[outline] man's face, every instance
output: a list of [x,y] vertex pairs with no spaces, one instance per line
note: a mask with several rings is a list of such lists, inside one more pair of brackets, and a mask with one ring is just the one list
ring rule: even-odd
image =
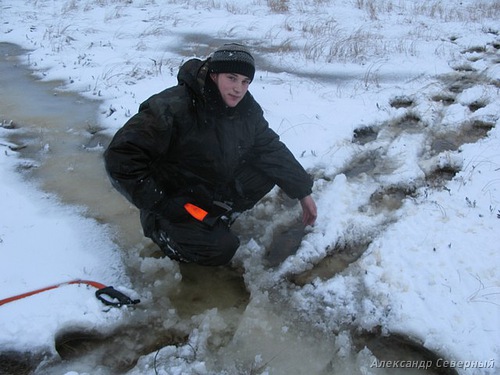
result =
[[224,102],[228,107],[235,107],[242,99],[245,95],[248,90],[251,80],[246,76],[234,73],[212,73],[211,77],[217,86]]

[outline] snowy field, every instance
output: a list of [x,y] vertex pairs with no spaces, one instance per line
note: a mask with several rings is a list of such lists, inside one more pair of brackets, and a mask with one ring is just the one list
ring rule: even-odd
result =
[[[42,81],[61,81],[61,90],[76,92],[87,98],[100,100],[99,124],[107,135],[113,135],[149,96],[175,83],[178,66],[189,57],[204,57],[224,41],[244,42],[254,50],[258,69],[250,90],[263,108],[268,121],[315,179],[314,194],[320,212],[316,226],[307,229],[298,251],[274,267],[266,267],[266,249],[271,243],[273,227],[291,224],[299,213],[297,206],[289,208],[277,190],[239,220],[246,231],[232,266],[241,269],[250,300],[229,340],[223,338],[229,324],[216,308],[194,315],[188,324],[179,323],[174,306],[162,306],[168,313],[165,322],[189,331],[187,341],[144,355],[128,373],[133,374],[381,374],[395,363],[380,363],[368,349],[353,350],[357,335],[370,334],[410,338],[462,375],[500,374],[500,136],[500,5],[499,1],[323,0],[227,0],[171,1],[151,0],[1,0],[0,5],[0,43],[14,43],[28,51],[20,60]],[[111,240],[108,226],[84,215],[81,209],[61,204],[56,197],[25,181],[16,170],[23,160],[9,136],[12,132],[9,113],[0,113],[0,300],[32,290],[75,279],[94,279],[133,295],[136,289],[118,245]],[[30,353],[40,361],[58,357],[54,342],[59,331],[77,326],[105,332],[128,321],[138,311],[125,307],[118,309],[105,307],[94,297],[92,287],[65,286],[0,306],[0,356],[6,353]],[[282,349],[295,325],[323,334],[325,341],[294,350],[295,358],[287,358]],[[183,282],[178,264],[167,259],[146,258],[137,261],[143,271],[164,269],[165,280],[175,286]],[[352,255],[340,272],[332,271],[332,259]],[[302,369],[300,355],[316,357],[317,368]],[[88,373],[68,364],[57,373],[74,375]],[[403,360],[392,367],[409,367]],[[108,374],[103,366],[93,373]],[[37,103],[26,103],[26,112]]]

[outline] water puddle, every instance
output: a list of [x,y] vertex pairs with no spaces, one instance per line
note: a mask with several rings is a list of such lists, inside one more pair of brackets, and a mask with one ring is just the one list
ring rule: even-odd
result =
[[392,212],[397,210],[403,205],[404,199],[405,199],[415,193],[414,188],[404,187],[392,186],[384,189],[380,189],[373,193],[370,197],[370,205],[375,211],[380,212],[385,211]]
[[305,228],[301,222],[298,220],[290,224],[281,226],[274,229],[272,241],[268,249],[265,259],[267,262],[268,266],[273,267],[277,266],[290,256],[296,253],[300,246],[303,238],[306,233]]
[[431,154],[436,155],[445,151],[457,151],[463,144],[474,143],[487,136],[489,131],[495,126],[495,123],[482,120],[472,120],[474,121],[467,122],[461,125],[460,129],[448,132],[442,135],[436,135],[431,144]]
[[340,244],[335,246],[331,254],[315,265],[312,269],[297,275],[293,275],[290,281],[299,286],[303,286],[312,282],[317,278],[324,281],[330,279],[345,270],[351,264],[361,257],[362,254],[366,251],[370,244],[370,242],[359,242],[361,243]]
[[107,140],[99,135],[96,119],[100,103],[82,99],[74,94],[57,90],[58,82],[35,81],[30,72],[18,64],[15,57],[24,52],[9,44],[0,44],[0,54],[6,59],[0,66],[0,98],[2,105],[0,109],[0,119],[5,123],[12,124],[13,129],[9,140],[19,147],[22,157],[33,162],[23,164],[27,177],[35,179],[42,189],[57,194],[64,203],[85,206],[89,215],[102,221],[116,223],[125,230],[127,237],[122,239],[124,244],[137,243],[139,238],[138,222],[129,218],[135,214],[134,210],[112,191],[104,171],[102,160],[102,146]]
[[369,149],[361,152],[353,157],[347,166],[343,168],[340,173],[344,174],[349,179],[356,179],[368,175],[376,178],[382,175],[388,175],[397,169],[397,164],[393,161],[385,157],[382,148],[373,150]]
[[459,94],[468,89],[476,85],[480,82],[483,82],[485,78],[480,73],[474,72],[469,72],[465,71],[461,73],[457,71],[458,72],[448,74],[441,77],[442,82],[446,85],[449,92],[453,94]]
[[[140,334],[138,330],[126,327],[106,335],[102,333],[83,330],[61,332],[56,338],[56,349],[63,363],[58,363],[48,366],[47,370],[41,368],[36,372],[40,373],[45,371],[49,374],[55,372],[59,368],[63,369],[67,366],[67,362],[71,362],[73,371],[81,371],[85,372],[94,371],[96,367],[102,366],[103,368],[118,374],[126,372],[135,366],[140,356],[146,355],[159,349],[171,345],[178,345],[187,342],[188,336],[184,333],[173,330],[159,335],[153,333],[149,335]],[[152,327],[143,327],[143,329],[152,329]]]
[[405,115],[400,118],[398,118],[391,123],[390,126],[401,131],[410,132],[419,132],[422,130],[422,126],[420,117],[416,114],[408,111]]
[[242,280],[242,274],[239,270],[228,267],[219,267],[211,269],[193,264],[180,264],[183,281],[175,291],[170,296],[170,300],[181,318],[189,319],[194,315],[200,314],[208,309],[216,308],[222,310],[229,310],[233,309],[241,313],[245,308],[249,301],[250,296]]
[[404,96],[399,96],[394,98],[389,101],[390,106],[394,108],[407,108],[411,107],[414,103],[414,99]]
[[372,126],[367,126],[365,127],[359,128],[354,130],[352,142],[357,144],[364,145],[371,142],[376,140],[378,136],[378,130]]
[[33,374],[33,371],[37,364],[41,362],[45,358],[45,353],[15,352],[7,350],[8,351],[0,352],[0,374],[5,375],[29,375]]

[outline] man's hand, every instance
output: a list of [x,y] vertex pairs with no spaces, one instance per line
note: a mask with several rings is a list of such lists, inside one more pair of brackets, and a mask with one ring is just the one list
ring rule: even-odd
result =
[[303,213],[302,217],[302,221],[305,226],[310,225],[314,225],[315,222],[317,217],[317,208],[315,202],[310,194],[300,200],[300,205],[301,203]]

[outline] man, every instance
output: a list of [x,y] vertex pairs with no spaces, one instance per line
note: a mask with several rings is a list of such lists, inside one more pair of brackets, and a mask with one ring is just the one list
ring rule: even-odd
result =
[[226,44],[216,50],[207,60],[191,59],[182,65],[177,76],[178,84],[152,96],[139,106],[139,111],[116,134],[105,152],[105,166],[113,186],[140,210],[144,234],[155,242],[167,256],[175,260],[213,266],[226,264],[231,260],[239,246],[239,238],[229,229],[237,214],[252,207],[277,184],[287,195],[301,201],[303,225],[313,225],[317,215],[316,205],[311,196],[312,180],[275,133],[270,129],[261,109],[248,90],[255,73],[254,58],[245,46],[237,44]]

